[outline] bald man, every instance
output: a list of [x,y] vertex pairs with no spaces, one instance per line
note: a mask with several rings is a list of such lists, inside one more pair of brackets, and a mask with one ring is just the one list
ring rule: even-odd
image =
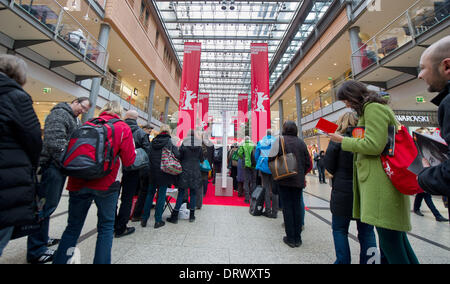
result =
[[[420,65],[421,71],[418,77],[426,82],[429,86],[429,92],[441,92],[431,102],[439,106],[438,115],[442,138],[450,145],[450,55],[450,36],[446,36],[428,48],[423,54],[420,61]],[[448,160],[438,166],[430,167],[426,168],[418,177],[419,184],[425,191],[435,195],[439,195],[450,196],[450,161]],[[450,157],[450,147],[448,154]]]
[[[135,232],[135,228],[127,226],[131,212],[133,196],[138,194],[141,182],[140,182],[142,174],[140,170],[136,170],[132,171],[124,169],[122,179],[122,185],[121,204],[115,222],[115,237],[118,238],[131,234]],[[134,110],[130,110],[126,112],[124,121],[130,126],[133,136],[136,149],[143,148],[149,155],[150,151],[150,143],[146,134],[137,124],[137,120],[139,116],[138,112]]]

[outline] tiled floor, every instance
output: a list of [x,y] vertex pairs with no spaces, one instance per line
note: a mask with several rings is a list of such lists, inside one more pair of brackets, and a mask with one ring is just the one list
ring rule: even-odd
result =
[[[335,256],[331,230],[331,215],[329,207],[330,186],[318,184],[317,178],[309,176],[308,186],[304,195],[306,205],[312,209],[306,213],[305,230],[302,235],[303,245],[299,248],[290,248],[283,243],[284,230],[282,226],[283,221],[281,211],[277,220],[264,217],[253,217],[248,212],[248,207],[205,206],[196,212],[196,220],[193,224],[183,219],[176,225],[168,223],[163,228],[153,229],[153,219],[146,228],[142,228],[139,223],[132,223],[136,228],[136,233],[113,241],[112,262],[120,264],[136,263],[153,264],[264,264],[289,264],[320,263],[329,264],[334,262]],[[450,264],[450,227],[448,223],[437,223],[424,202],[422,208],[425,218],[412,214],[413,230],[409,235],[409,239],[421,263],[427,264],[440,263]],[[92,263],[96,240],[96,208],[93,204],[82,233],[82,237],[78,247],[80,251],[81,263]],[[11,263],[26,263],[26,238],[10,242],[0,260],[0,264]],[[51,220],[50,235],[54,237],[60,237],[66,225],[68,196],[65,195]],[[359,263],[359,244],[351,238],[352,262]],[[447,211],[439,198],[435,198],[434,202],[443,215],[447,216]],[[351,234],[356,237],[356,225],[351,224]],[[170,215],[167,210],[164,215],[164,219]]]

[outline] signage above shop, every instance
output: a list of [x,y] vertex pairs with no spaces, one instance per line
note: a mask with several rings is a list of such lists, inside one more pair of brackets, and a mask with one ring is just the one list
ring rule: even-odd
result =
[[43,92],[44,94],[48,94],[51,93],[52,89],[50,88],[43,88]]
[[423,96],[417,96],[416,98],[416,102],[419,103],[425,103],[425,100]]
[[396,116],[396,119],[401,123],[408,127],[411,126],[418,126],[423,127],[427,126],[430,127],[434,127],[438,126],[438,123],[437,112],[415,111],[394,111]]

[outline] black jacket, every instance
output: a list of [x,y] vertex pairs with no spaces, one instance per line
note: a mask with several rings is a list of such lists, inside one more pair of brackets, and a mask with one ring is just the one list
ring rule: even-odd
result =
[[135,144],[136,149],[140,148],[144,149],[147,153],[149,156],[150,152],[151,146],[147,133],[144,130],[139,127],[136,120],[132,119],[125,119],[125,122],[129,125],[133,135],[133,139]]
[[32,223],[35,216],[35,208],[34,204],[36,193],[34,180],[35,170],[38,166],[40,153],[42,149],[41,129],[39,121],[34,110],[31,97],[24,91],[20,85],[1,72],[0,75],[0,229],[11,226],[24,225]]
[[200,169],[200,163],[204,161],[203,151],[202,146],[202,141],[191,136],[185,138],[179,150],[180,154],[180,160],[182,167],[183,171],[180,176],[178,184],[179,188],[188,189],[186,188],[194,189],[199,189],[202,185],[202,175]]
[[[287,135],[283,136],[285,143],[285,153],[294,153],[298,164],[298,175],[278,181],[278,185],[286,187],[296,188],[301,189],[305,188],[305,176],[310,168],[311,166],[311,159],[306,145],[303,140],[298,137],[294,135]],[[276,156],[282,156],[282,150],[280,145],[280,141],[279,137],[272,147],[271,151],[269,155],[269,162],[273,161]]]
[[151,144],[151,149],[149,158],[150,160],[150,184],[158,186],[165,186],[169,187],[177,182],[177,177],[166,173],[162,172],[161,167],[162,148],[167,147],[174,153],[175,157],[180,158],[178,147],[174,146],[171,140],[171,136],[166,133],[162,133],[154,138]]
[[353,153],[349,152],[343,151],[340,143],[336,143],[331,141],[329,145],[325,156],[323,160],[327,171],[333,175],[332,184],[332,188],[330,209],[333,215],[352,218],[353,214]]
[[[418,178],[419,184],[423,190],[435,195],[439,195],[450,196],[450,160],[447,161],[438,166],[427,168],[420,173]],[[450,157],[450,80],[445,88],[437,97],[432,100],[433,103],[439,106],[438,115],[439,124],[441,129],[441,136],[446,141],[449,146],[448,154]]]

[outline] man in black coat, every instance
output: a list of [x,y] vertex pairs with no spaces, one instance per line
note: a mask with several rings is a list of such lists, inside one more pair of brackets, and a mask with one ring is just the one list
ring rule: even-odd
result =
[[[122,183],[121,204],[115,220],[115,237],[118,238],[134,233],[136,228],[127,226],[132,207],[133,196],[137,194],[138,192],[140,182],[141,170],[132,170],[123,169]],[[150,142],[147,135],[144,130],[139,127],[137,123],[137,120],[139,116],[138,112],[134,110],[129,110],[125,115],[125,122],[130,126],[133,136],[136,150],[137,149],[141,148],[145,150],[148,156],[150,153]],[[147,171],[150,170],[148,166]]]
[[[447,36],[442,39],[431,46],[426,50],[422,56],[420,64],[421,71],[418,77],[425,81],[429,86],[429,92],[440,92],[439,95],[432,100],[433,103],[439,106],[438,117],[441,130],[441,135],[450,147],[450,59],[450,36]],[[419,184],[423,190],[435,195],[439,195],[450,196],[450,160],[448,160],[437,166],[427,168],[420,173],[418,177]],[[447,154],[450,155],[450,148]],[[450,208],[449,215],[450,217]]]
[[35,219],[36,207],[35,201],[36,195],[35,172],[38,166],[42,144],[40,124],[33,107],[32,98],[22,88],[26,81],[26,65],[24,61],[12,55],[0,55],[0,256],[10,238],[15,226],[27,225],[33,223]]

